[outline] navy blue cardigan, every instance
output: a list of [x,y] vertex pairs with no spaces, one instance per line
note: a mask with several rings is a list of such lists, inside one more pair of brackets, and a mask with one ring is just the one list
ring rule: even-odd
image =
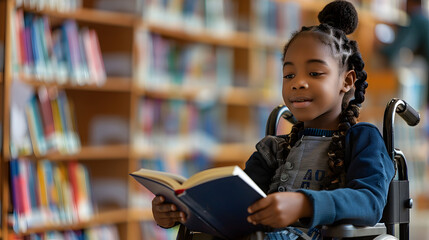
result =
[[[304,189],[297,190],[307,195],[313,206],[313,216],[309,219],[302,219],[309,228],[320,225],[324,225],[336,223],[347,223],[356,225],[371,226],[376,224],[381,218],[385,206],[390,182],[393,177],[395,172],[393,163],[388,154],[382,136],[378,130],[374,125],[367,123],[358,123],[350,128],[346,135],[346,148],[345,152],[346,156],[345,162],[347,171],[345,188],[341,188],[333,190],[323,190],[319,191]],[[275,169],[270,168],[267,163],[259,152],[255,152],[246,163],[245,172],[267,193],[272,178],[275,172]]]

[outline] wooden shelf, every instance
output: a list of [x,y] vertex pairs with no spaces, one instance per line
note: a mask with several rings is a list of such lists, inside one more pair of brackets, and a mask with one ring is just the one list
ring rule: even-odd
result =
[[25,76],[20,74],[19,80],[27,84],[31,85],[35,87],[44,86],[53,86],[64,89],[86,90],[89,91],[97,91],[130,92],[132,79],[124,77],[108,77],[105,84],[100,86],[94,84],[86,85],[77,85],[68,83],[64,84],[60,84],[56,82],[49,82],[42,79],[38,79],[34,77]]
[[[167,99],[186,100],[192,100],[196,99],[198,92],[197,90],[189,90],[185,89],[175,90],[173,88],[169,89],[139,89],[135,90],[138,95],[150,97],[151,98],[164,99],[169,100]],[[176,88],[181,88],[180,86]]]
[[128,220],[131,221],[142,221],[153,220],[152,210],[150,209],[132,208],[130,209],[129,210],[129,215]]
[[245,87],[230,87],[224,91],[224,95],[221,97],[220,102],[231,105],[252,106],[257,106],[262,105],[266,103],[266,100],[264,100],[262,92],[258,90]]
[[[223,34],[210,34],[209,31],[193,32],[192,33],[183,29],[174,28],[169,28],[161,24],[149,23],[147,26],[150,32],[156,33],[165,36],[177,39],[202,43],[217,45],[233,47],[240,48],[250,48],[250,37],[248,33],[240,32],[236,32],[229,34],[221,35]],[[147,25],[141,22],[140,25],[143,28]]]
[[[47,159],[53,161],[63,161],[80,159],[91,160],[96,160],[119,159],[124,159],[129,157],[129,145],[108,145],[106,146],[83,146],[80,152],[73,154],[67,155],[59,153],[60,152],[51,153],[41,156],[37,156],[33,155],[29,156],[19,156],[32,159]],[[7,158],[6,161],[10,161]]]
[[[216,146],[216,151],[215,155],[211,157],[214,162],[225,162],[223,163],[232,162],[244,162],[248,160],[248,159],[255,150],[254,143],[247,144],[243,143],[223,143],[225,144],[220,144]],[[135,150],[132,154],[133,158],[138,158],[155,159],[156,155],[159,150],[155,149],[145,149],[138,153]],[[185,151],[175,154],[178,159],[190,157],[192,155],[191,151]]]
[[29,12],[46,15],[53,17],[65,19],[73,19],[79,21],[85,22],[96,23],[105,25],[109,25],[125,27],[133,27],[138,18],[131,14],[112,12],[100,10],[92,9],[88,9],[84,8],[73,11],[61,12],[54,10],[40,10],[24,7],[24,11]]
[[44,226],[31,228],[24,232],[16,233],[14,234],[19,235],[26,235],[34,233],[39,233],[49,231],[54,231],[75,230],[84,229],[96,226],[108,224],[113,224],[124,223],[128,221],[128,216],[129,210],[125,209],[121,209],[119,210],[112,210],[96,214],[92,218],[88,220],[70,224],[52,224]]
[[1,72],[0,73],[0,84],[3,83],[3,74],[5,73]]
[[[265,105],[270,101],[264,100],[262,91],[257,90],[244,87],[230,87],[222,91],[222,96],[217,96],[216,101],[224,104],[231,105],[252,106],[256,106]],[[199,94],[202,94],[202,91],[195,89],[163,89],[157,90],[139,89],[135,90],[138,95],[145,96],[152,98],[165,99],[176,99],[183,100],[194,101],[199,99]]]
[[134,149],[132,150],[131,157],[135,159],[155,159],[157,156],[157,149],[151,149],[145,148],[143,149],[139,148],[138,150]]

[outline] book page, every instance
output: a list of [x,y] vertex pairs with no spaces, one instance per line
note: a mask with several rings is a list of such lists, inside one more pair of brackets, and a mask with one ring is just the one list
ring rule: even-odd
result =
[[208,169],[195,174],[182,184],[182,188],[186,189],[211,180],[217,179],[228,176],[232,176],[234,172],[235,169],[238,168],[241,170],[238,166],[226,166],[228,167],[223,167]]
[[181,184],[187,180],[182,176],[176,174],[146,169],[139,169],[141,170],[132,173],[132,174],[149,178],[157,181],[162,183],[162,184],[166,185],[175,190],[178,189],[182,188]]

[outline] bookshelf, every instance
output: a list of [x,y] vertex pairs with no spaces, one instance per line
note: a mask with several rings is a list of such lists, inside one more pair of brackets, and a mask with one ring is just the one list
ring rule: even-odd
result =
[[165,36],[172,37],[176,39],[201,43],[232,47],[247,49],[251,47],[249,35],[243,32],[237,32],[230,34],[226,37],[222,36],[218,37],[217,36],[206,31],[202,31],[197,33],[198,34],[193,33],[191,34],[182,29],[172,29],[162,25],[153,23],[151,24],[140,23],[139,27],[143,28],[147,28],[150,32]]
[[[138,143],[134,135],[142,130],[143,123],[139,120],[142,103],[150,99],[164,111],[168,111],[178,103],[185,105],[184,111],[206,111],[201,105],[214,106],[217,124],[225,128],[223,135],[213,147],[207,166],[217,166],[237,164],[243,167],[245,162],[252,152],[260,134],[255,129],[263,128],[269,110],[281,102],[276,83],[278,67],[274,66],[284,43],[284,37],[260,39],[254,27],[252,5],[246,0],[233,1],[240,24],[231,31],[219,33],[206,27],[194,32],[188,28],[150,21],[138,14],[96,9],[96,0],[83,0],[83,7],[70,11],[58,11],[17,5],[16,0],[6,0],[0,2],[5,4],[6,18],[12,21],[15,10],[49,19],[53,28],[68,20],[74,20],[79,29],[87,27],[96,31],[103,56],[120,56],[118,62],[124,61],[125,71],[112,72],[105,57],[107,77],[104,84],[74,84],[72,77],[67,77],[64,83],[59,83],[48,78],[13,71],[13,55],[11,38],[7,38],[5,56],[5,71],[0,76],[0,82],[4,90],[2,107],[4,111],[3,124],[5,130],[11,128],[11,89],[14,81],[18,80],[33,89],[38,89],[42,87],[58,89],[65,92],[73,104],[81,146],[78,152],[70,154],[63,154],[56,152],[39,155],[31,154],[19,156],[37,162],[46,159],[56,163],[65,163],[76,161],[85,165],[89,171],[94,187],[106,192],[113,191],[107,186],[98,186],[107,178],[116,188],[125,189],[117,199],[96,206],[95,215],[88,220],[67,224],[49,225],[31,228],[16,234],[22,237],[30,234],[51,231],[76,230],[105,224],[117,226],[120,239],[141,239],[139,222],[152,220],[150,208],[133,205],[133,195],[140,188],[127,174],[140,168],[143,160],[154,161],[158,158],[169,158],[166,164],[176,161],[173,165],[177,165],[187,161],[192,163],[193,149],[182,149],[177,153],[169,155],[162,146],[136,147]],[[230,61],[233,81],[218,88],[201,86],[194,82],[186,86],[182,83],[169,82],[166,87],[148,87],[148,78],[157,76],[139,76],[142,50],[149,45],[138,46],[146,36],[150,44],[158,44],[176,50],[184,55],[191,55],[195,52],[207,55],[206,64],[223,56]],[[2,224],[0,238],[7,239],[14,232],[7,226],[8,216],[12,210],[9,167],[12,158],[9,151],[3,151],[1,165],[1,197]],[[303,14],[304,24],[316,24],[308,20],[324,6],[326,1],[318,1],[274,0],[277,4],[290,3],[298,4]],[[372,27],[374,23],[369,14],[365,12],[365,20],[361,25],[364,30],[358,31],[355,35],[359,42],[364,41],[362,50],[364,56],[372,51],[372,46],[367,40],[371,38],[365,29]],[[392,75],[384,74],[377,75],[378,82],[386,83],[392,90],[396,88]],[[5,131],[2,137],[3,149],[10,149],[10,131]],[[11,36],[14,30],[8,24],[5,30],[5,36]],[[209,73],[215,72],[214,82],[221,78],[216,70],[208,69]],[[233,58],[225,57],[218,49],[225,49]],[[121,130],[121,135],[109,130],[113,126]],[[200,114],[195,121],[212,117]],[[230,134],[243,135],[242,139],[232,138]],[[258,61],[260,54],[268,61]],[[206,70],[199,65],[194,67],[201,71]],[[203,45],[203,50],[192,47]],[[193,128],[189,126],[178,126],[184,128]],[[190,130],[184,134],[192,135]],[[378,94],[371,91],[369,95]],[[198,80],[204,80],[205,75]]]
[[70,11],[60,12],[53,10],[44,10],[46,9],[39,10],[32,8],[23,7],[26,12],[38,13],[37,14],[47,15],[55,18],[68,19],[74,19],[78,21],[93,23],[97,23],[105,25],[109,25],[125,27],[133,27],[136,21],[136,17],[132,15],[106,11],[91,9],[87,9],[83,8]]
[[53,82],[46,82],[42,80],[32,77],[22,75],[19,78],[21,81],[36,88],[41,86],[54,87],[61,89],[79,90],[88,91],[94,91],[117,92],[131,92],[131,78],[121,77],[107,77],[105,84],[100,86],[93,84],[81,85],[83,86],[68,83],[64,84],[61,84]]

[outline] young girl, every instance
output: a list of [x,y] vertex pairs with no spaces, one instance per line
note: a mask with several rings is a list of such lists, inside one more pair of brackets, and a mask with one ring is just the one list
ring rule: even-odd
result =
[[[266,238],[285,239],[321,239],[318,226],[335,223],[348,223],[356,225],[374,225],[380,220],[386,201],[389,184],[394,174],[394,168],[387,152],[382,138],[377,128],[369,123],[356,123],[367,85],[363,62],[356,42],[345,37],[356,29],[358,21],[356,9],[347,1],[335,1],[327,5],[318,15],[321,25],[303,28],[295,34],[285,47],[283,53],[283,99],[286,105],[299,121],[292,129],[290,134],[283,136],[267,136],[256,145],[257,150],[246,163],[245,172],[269,195],[248,207],[249,214],[248,221],[254,224],[260,224],[270,227],[272,231],[266,233]],[[176,206],[163,203],[164,198],[159,196],[153,199],[153,212],[156,222],[162,227],[171,227],[177,222],[183,222],[187,219],[183,212],[178,212]]]

